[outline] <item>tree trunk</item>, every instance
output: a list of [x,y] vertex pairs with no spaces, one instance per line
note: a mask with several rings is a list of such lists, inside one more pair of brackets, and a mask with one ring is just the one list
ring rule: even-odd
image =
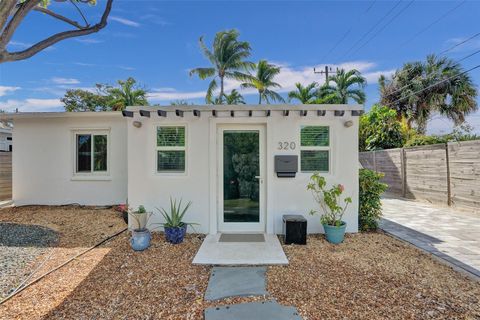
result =
[[220,104],[223,104],[224,92],[224,76],[221,75],[220,78],[220,93],[219,100]]
[[259,102],[258,103],[259,105],[262,104],[262,94],[263,93],[259,92]]

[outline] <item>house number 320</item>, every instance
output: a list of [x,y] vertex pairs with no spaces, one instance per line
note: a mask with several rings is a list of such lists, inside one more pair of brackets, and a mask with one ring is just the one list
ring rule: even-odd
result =
[[286,141],[282,142],[278,142],[278,150],[295,150],[296,146],[296,144],[295,142],[291,142]]

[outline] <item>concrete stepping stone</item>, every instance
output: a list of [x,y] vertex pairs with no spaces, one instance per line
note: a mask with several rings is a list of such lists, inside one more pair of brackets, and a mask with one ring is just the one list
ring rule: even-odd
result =
[[245,303],[233,305],[217,307],[211,307],[205,310],[204,317],[205,315],[205,320],[279,320],[302,320],[295,307],[290,307],[279,305],[274,299],[269,301]]
[[243,296],[249,296],[268,295],[266,288],[266,267],[214,267],[211,273],[207,289],[205,295],[205,299],[211,301],[230,297]]

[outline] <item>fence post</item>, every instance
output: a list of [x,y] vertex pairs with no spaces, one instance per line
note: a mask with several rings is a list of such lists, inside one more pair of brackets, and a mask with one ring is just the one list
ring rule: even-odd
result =
[[405,198],[406,196],[406,186],[407,182],[406,169],[406,156],[404,148],[400,148],[400,152],[401,168],[402,186],[402,197]]
[[374,149],[373,154],[373,169],[376,173],[377,170],[376,165],[376,152]]
[[449,149],[448,142],[445,143],[446,163],[447,183],[447,202],[448,206],[451,206],[452,204],[451,185],[450,170],[449,155]]

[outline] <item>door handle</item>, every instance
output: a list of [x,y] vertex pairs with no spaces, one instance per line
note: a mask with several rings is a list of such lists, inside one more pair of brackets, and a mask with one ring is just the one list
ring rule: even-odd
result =
[[260,184],[263,184],[263,177],[261,176],[255,176],[256,179],[259,179]]

